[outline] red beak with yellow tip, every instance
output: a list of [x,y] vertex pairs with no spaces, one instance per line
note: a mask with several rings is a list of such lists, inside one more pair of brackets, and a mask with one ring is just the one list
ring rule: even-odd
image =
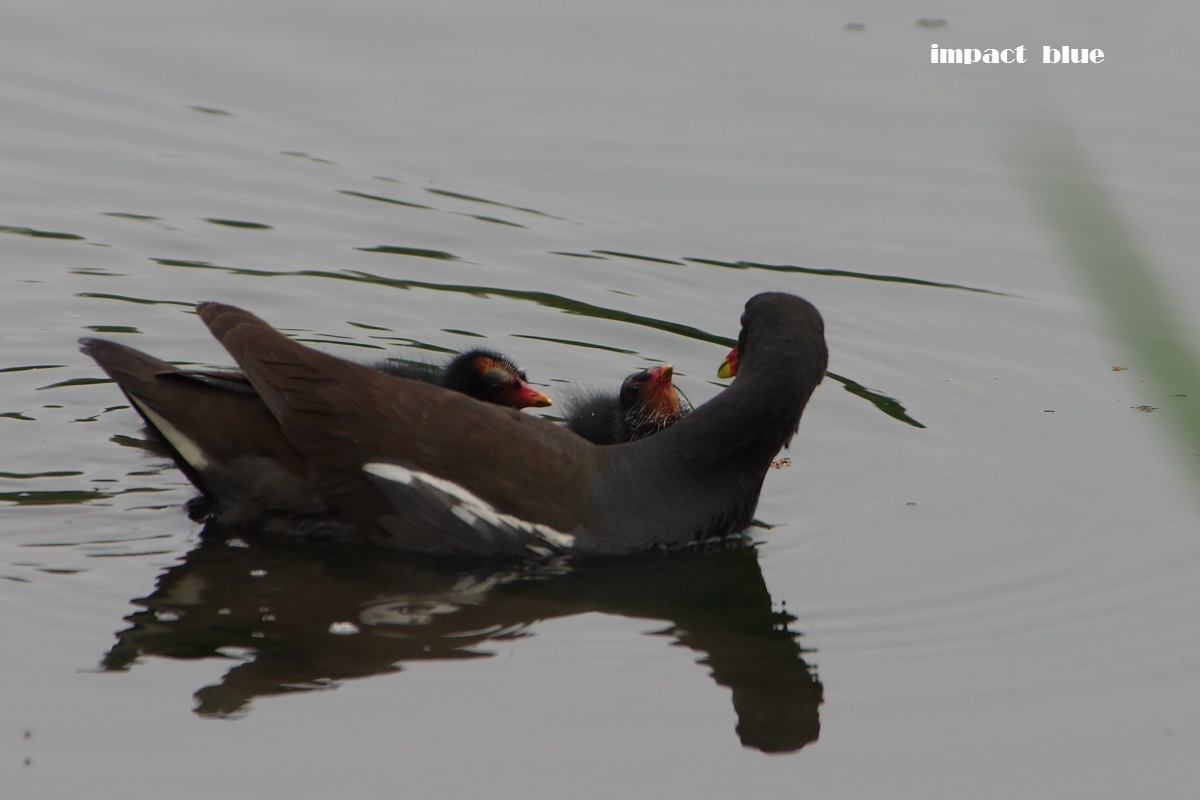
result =
[[738,367],[738,350],[736,345],[728,354],[719,367],[717,374],[718,378],[727,379],[736,376]]
[[504,392],[503,404],[514,408],[539,407],[547,407],[552,405],[552,401],[548,396],[534,388],[526,382],[520,380],[518,383]]

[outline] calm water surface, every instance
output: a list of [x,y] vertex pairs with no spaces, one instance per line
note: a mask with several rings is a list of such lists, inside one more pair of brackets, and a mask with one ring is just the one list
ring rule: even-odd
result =
[[[1200,741],[1200,555],[1195,498],[1197,455],[1176,446],[1198,394],[1152,383],[1068,265],[995,152],[996,130],[1036,98],[1074,127],[1178,311],[1200,302],[1194,266],[1198,129],[1187,37],[1199,21],[1192,5],[1160,2],[1162,14],[1073,3],[958,12],[903,2],[809,11],[790,4],[392,4],[209,3],[189,9],[128,1],[11,5],[0,33],[5,123],[0,134],[3,357],[0,367],[0,633],[6,643],[0,698],[0,780],[14,798],[67,798],[109,787],[127,797],[326,797],[338,794],[653,796],[1194,797]],[[107,335],[180,363],[228,363],[189,309],[202,298],[239,303],[303,340],[345,356],[433,357],[484,343],[510,354],[550,393],[615,384],[630,371],[668,360],[695,404],[721,390],[714,376],[748,295],[771,288],[808,296],[826,317],[832,373],[811,401],[786,467],[767,477],[756,548],[584,568],[565,564],[499,571],[281,549],[201,534],[179,509],[192,493],[179,472],[142,451],[136,416],[74,344],[81,335]],[[947,46],[1101,46],[1109,60],[1094,67],[946,68],[925,64],[931,40]]]

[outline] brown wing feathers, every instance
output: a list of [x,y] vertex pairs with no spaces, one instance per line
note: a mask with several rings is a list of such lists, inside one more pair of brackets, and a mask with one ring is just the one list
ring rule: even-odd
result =
[[[568,531],[577,522],[563,508],[578,507],[585,480],[560,468],[565,462],[585,467],[592,445],[546,421],[472,399],[446,389],[392,376],[311,349],[281,334],[253,314],[214,302],[198,305],[200,317],[237,362],[279,422],[286,436],[309,460],[310,466],[346,489],[346,481],[361,483],[362,464],[379,458],[455,481],[502,511]],[[526,500],[521,508],[502,499],[517,497]],[[564,451],[580,451],[575,459],[563,459]],[[446,432],[453,431],[455,446],[448,446]],[[513,491],[517,486],[536,487],[536,491]]]

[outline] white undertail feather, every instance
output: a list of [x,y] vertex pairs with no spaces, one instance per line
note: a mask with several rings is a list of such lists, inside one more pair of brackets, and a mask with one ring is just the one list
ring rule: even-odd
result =
[[133,402],[154,427],[180,455],[186,463],[199,473],[208,467],[211,459],[195,441],[187,437],[172,424],[148,406],[138,401],[134,397]]

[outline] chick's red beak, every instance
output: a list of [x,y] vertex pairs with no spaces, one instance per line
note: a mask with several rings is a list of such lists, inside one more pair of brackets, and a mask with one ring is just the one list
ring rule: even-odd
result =
[[673,366],[669,364],[663,364],[645,370],[646,379],[642,393],[645,399],[645,405],[653,409],[660,415],[667,415],[674,416],[680,414],[680,402],[679,397],[672,384]]
[[552,405],[552,401],[548,396],[534,388],[526,382],[518,380],[514,385],[506,390],[503,396],[503,405],[519,409],[529,407],[546,407]]

